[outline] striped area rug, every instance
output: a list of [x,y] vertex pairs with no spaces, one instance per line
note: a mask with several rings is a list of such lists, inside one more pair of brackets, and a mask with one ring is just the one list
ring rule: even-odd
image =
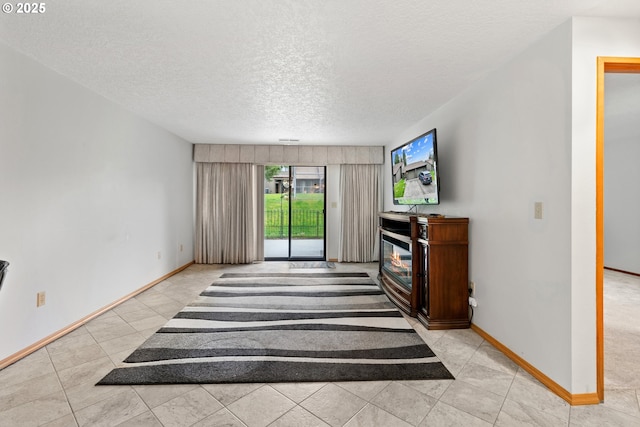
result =
[[225,273],[126,359],[121,366],[113,370],[100,381],[98,385],[133,384],[219,383],[338,381],[441,379],[454,379],[451,374],[366,273],[275,273],[259,274]]

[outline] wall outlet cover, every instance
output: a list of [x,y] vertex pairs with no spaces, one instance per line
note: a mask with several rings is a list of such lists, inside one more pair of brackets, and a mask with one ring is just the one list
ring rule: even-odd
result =
[[46,299],[46,293],[43,291],[37,293],[37,299],[36,306],[39,307],[45,305]]

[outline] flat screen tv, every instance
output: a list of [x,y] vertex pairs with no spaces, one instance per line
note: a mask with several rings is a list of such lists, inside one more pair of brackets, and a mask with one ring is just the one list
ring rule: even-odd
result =
[[396,148],[391,151],[391,158],[393,193],[393,201],[395,205],[439,205],[439,186],[436,130],[435,128]]

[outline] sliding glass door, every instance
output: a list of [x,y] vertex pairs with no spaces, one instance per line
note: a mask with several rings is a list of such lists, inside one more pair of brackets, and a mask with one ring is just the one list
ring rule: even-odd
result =
[[265,166],[264,223],[264,255],[266,260],[325,260],[325,167],[291,166]]

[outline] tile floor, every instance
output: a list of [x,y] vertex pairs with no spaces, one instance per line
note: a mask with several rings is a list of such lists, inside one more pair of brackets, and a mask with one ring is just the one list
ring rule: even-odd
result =
[[[93,386],[96,382],[223,272],[256,269],[267,271],[288,269],[288,263],[262,263],[251,266],[210,266],[194,265],[14,364],[0,371],[0,426],[250,426],[350,426],[522,426],[640,426],[640,375],[628,376],[616,374],[616,362],[606,365],[607,380],[606,402],[600,405],[571,407],[470,330],[429,331],[410,319],[415,328],[457,378],[453,380],[278,384],[197,385],[157,386]],[[623,297],[605,297],[607,327],[621,327],[620,335],[631,339],[628,317],[630,310],[637,310],[637,300],[640,296],[640,279],[608,272],[607,280]],[[337,265],[340,270],[365,269],[374,276],[378,273],[376,264]],[[636,298],[636,306],[630,307],[627,302]],[[626,322],[615,320],[618,311]],[[630,344],[637,350],[639,341]],[[636,358],[635,373],[640,364]],[[614,351],[612,361],[619,356]],[[606,341],[609,348],[615,345]]]

